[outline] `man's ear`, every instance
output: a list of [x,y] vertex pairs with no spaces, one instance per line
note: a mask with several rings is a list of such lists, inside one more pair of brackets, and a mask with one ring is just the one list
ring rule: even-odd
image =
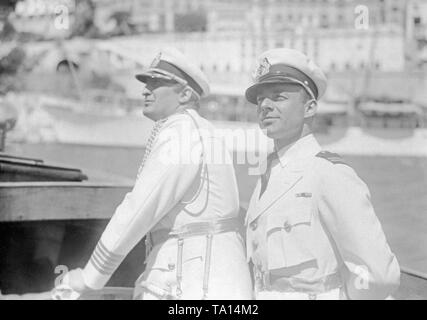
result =
[[307,118],[313,117],[316,113],[317,111],[317,107],[318,105],[316,100],[312,99],[306,102],[304,106],[304,117]]
[[192,94],[192,90],[190,88],[186,87],[182,89],[179,95],[179,97],[178,99],[180,104],[183,104],[189,102],[191,98]]

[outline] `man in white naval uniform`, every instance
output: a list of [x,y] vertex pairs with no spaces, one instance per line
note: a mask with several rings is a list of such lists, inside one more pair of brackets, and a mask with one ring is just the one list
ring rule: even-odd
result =
[[265,174],[261,175],[250,202],[246,217],[247,233],[247,255],[254,267],[255,281],[255,294],[257,299],[384,299],[399,286],[400,269],[395,255],[391,252],[380,224],[373,209],[368,188],[351,167],[346,164],[339,155],[322,150],[312,133],[313,119],[317,110],[317,100],[325,93],[327,80],[320,68],[304,54],[295,50],[281,48],[267,51],[261,54],[255,76],[255,82],[246,92],[246,99],[257,106],[260,127],[274,140],[275,150],[268,156]]
[[[73,270],[65,276],[63,283],[78,293],[88,289],[101,289],[131,249],[146,235],[149,252],[146,258],[146,268],[135,284],[134,298],[139,299],[252,299],[252,286],[249,270],[245,256],[244,242],[239,232],[244,220],[239,221],[239,200],[235,174],[231,158],[223,141],[213,134],[213,126],[197,113],[199,97],[209,94],[209,86],[205,75],[177,50],[170,48],[160,52],[147,71],[135,77],[144,84],[144,115],[155,121],[152,135],[147,145],[146,152],[134,188],[117,208],[85,268]],[[209,152],[225,156],[220,163],[209,162]]]

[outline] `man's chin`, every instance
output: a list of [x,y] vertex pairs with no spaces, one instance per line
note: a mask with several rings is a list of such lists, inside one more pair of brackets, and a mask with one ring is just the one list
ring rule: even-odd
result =
[[158,120],[156,116],[153,112],[149,112],[151,111],[147,109],[143,109],[142,113],[143,115],[144,116],[148,118],[153,121],[157,121]]
[[266,136],[272,139],[274,139],[278,138],[276,134],[270,130],[266,130],[264,131],[266,135]]
[[265,135],[270,138],[274,139],[275,137],[275,132],[271,125],[267,126],[264,126],[260,125],[260,128],[261,130],[264,134]]

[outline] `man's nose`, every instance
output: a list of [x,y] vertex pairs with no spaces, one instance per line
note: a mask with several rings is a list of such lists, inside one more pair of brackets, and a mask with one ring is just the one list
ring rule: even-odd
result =
[[150,96],[152,93],[152,91],[147,88],[147,87],[146,85],[143,89],[142,94],[144,97]]
[[259,109],[259,111],[269,111],[273,110],[273,106],[272,102],[269,98],[265,98],[260,101],[258,105]]

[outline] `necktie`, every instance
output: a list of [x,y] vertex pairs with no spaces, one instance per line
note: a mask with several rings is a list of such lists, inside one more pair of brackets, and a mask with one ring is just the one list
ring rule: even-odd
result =
[[267,187],[271,172],[272,162],[273,160],[277,158],[277,154],[276,152],[272,152],[267,158],[267,165],[266,172],[262,175],[261,176],[261,186],[259,198],[261,198]]

